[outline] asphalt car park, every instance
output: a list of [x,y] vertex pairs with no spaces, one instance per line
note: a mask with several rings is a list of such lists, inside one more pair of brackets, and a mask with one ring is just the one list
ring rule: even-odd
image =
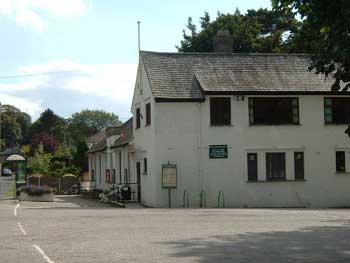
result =
[[126,208],[113,208],[93,200],[88,200],[75,196],[57,196],[55,202],[45,203],[17,202],[13,200],[0,200],[0,236],[2,241],[0,245],[0,262],[62,262],[66,263],[79,262],[277,262],[350,262],[350,209],[324,209],[320,210],[300,209],[158,209],[144,208],[139,205],[130,205]]

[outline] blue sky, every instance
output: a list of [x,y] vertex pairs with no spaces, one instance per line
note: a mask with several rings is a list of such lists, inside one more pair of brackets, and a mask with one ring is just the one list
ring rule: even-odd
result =
[[150,0],[146,1],[136,0],[123,1],[119,0],[0,0],[0,32],[1,38],[0,61],[0,100],[1,104],[10,103],[31,114],[34,119],[46,108],[51,108],[61,116],[68,117],[73,113],[85,109],[102,109],[116,113],[124,120],[130,116],[130,106],[138,59],[137,44],[137,21],[141,20],[141,46],[142,50],[165,51],[176,51],[175,47],[182,38],[182,32],[190,15],[196,23],[206,10],[214,20],[218,11],[222,13],[233,13],[237,6],[242,12],[252,8],[270,7],[270,0],[195,0],[191,1],[179,0]]

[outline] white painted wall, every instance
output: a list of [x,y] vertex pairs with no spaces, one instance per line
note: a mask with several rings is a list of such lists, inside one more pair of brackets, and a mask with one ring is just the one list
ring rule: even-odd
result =
[[[133,165],[135,178],[136,178],[136,162],[141,162],[141,188],[142,204],[149,206],[159,206],[156,205],[159,200],[157,193],[158,185],[156,184],[159,174],[157,165],[154,161],[156,160],[155,155],[155,141],[156,134],[155,129],[156,115],[161,113],[156,113],[155,108],[156,105],[148,83],[148,80],[143,65],[138,71],[138,75],[136,81],[133,100],[132,109],[134,125],[133,126],[134,137],[133,144],[135,149],[134,160],[135,160]],[[151,124],[145,127],[146,116],[146,112],[145,108],[147,103],[151,103]],[[140,108],[143,119],[141,119],[141,127],[136,130],[136,108]],[[147,174],[143,174],[144,167],[143,166],[143,158],[147,158],[148,165]]]
[[[243,101],[236,101],[232,95],[231,112],[232,127],[210,127],[210,119],[209,96],[205,103],[155,103],[152,98],[152,129],[142,127],[134,133],[135,141],[135,147],[147,153],[151,174],[142,178],[148,180],[143,186],[143,202],[149,206],[164,207],[168,206],[167,191],[161,188],[161,165],[168,162],[178,164],[178,188],[172,191],[172,204],[178,207],[182,206],[183,191],[188,190],[191,207],[198,207],[200,192],[204,190],[208,207],[216,207],[219,190],[224,192],[226,207],[281,207],[302,206],[321,207],[350,206],[350,200],[349,188],[350,182],[350,139],[343,133],[347,125],[324,125],[323,96],[309,96],[299,96],[300,125],[260,126],[250,126],[248,115],[248,97]],[[305,160],[305,181],[266,182],[265,152],[286,152],[286,173],[287,180],[294,180],[294,151],[303,151]],[[264,182],[247,182],[247,152],[258,152],[258,180]],[[229,148],[229,159],[209,159],[208,145],[227,144]],[[335,150],[346,150],[348,174],[335,174]],[[138,100],[134,98],[133,108],[138,105],[143,106],[142,95]]]

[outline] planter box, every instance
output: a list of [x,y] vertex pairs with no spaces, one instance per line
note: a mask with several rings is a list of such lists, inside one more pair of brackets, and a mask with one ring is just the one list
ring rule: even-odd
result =
[[53,202],[54,200],[54,194],[52,193],[46,193],[40,196],[31,196],[26,193],[22,192],[21,192],[19,196],[19,200],[22,201],[40,202]]

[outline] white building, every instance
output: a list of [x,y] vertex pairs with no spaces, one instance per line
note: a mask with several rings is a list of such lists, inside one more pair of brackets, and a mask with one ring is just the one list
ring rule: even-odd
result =
[[104,137],[100,138],[101,139],[88,150],[89,166],[89,172],[91,175],[91,180],[97,189],[102,190],[125,186],[130,186],[131,190],[131,200],[137,200],[141,198],[139,185],[135,176],[135,169],[134,152],[131,144],[133,137],[133,123],[131,118],[120,127],[112,127],[107,129]]
[[325,82],[323,78],[307,71],[310,62],[308,56],[290,54],[172,53],[141,52],[138,73],[132,105],[134,124],[134,168],[140,176],[142,203],[152,207],[168,207],[168,190],[162,188],[162,165],[169,163],[177,166],[177,188],[171,190],[171,203],[173,207],[181,207],[188,202],[190,207],[216,207],[224,202],[226,207],[333,207],[350,206],[350,140],[344,132],[350,120],[350,97],[347,93],[330,93],[332,80]]

